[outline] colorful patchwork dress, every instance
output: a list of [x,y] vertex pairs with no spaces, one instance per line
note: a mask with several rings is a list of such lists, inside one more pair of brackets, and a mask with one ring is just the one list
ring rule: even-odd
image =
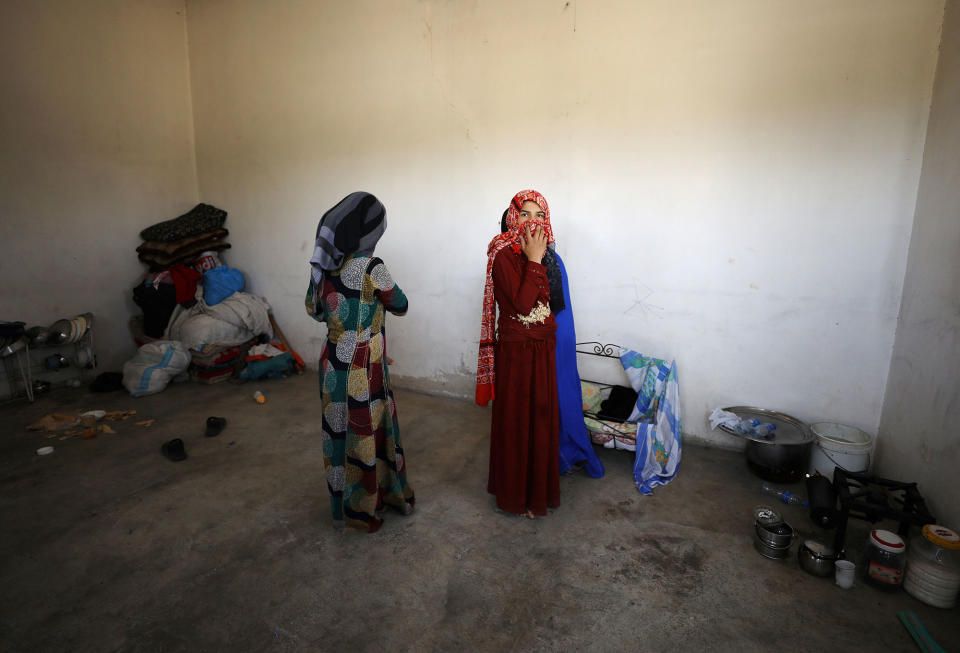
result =
[[408,304],[405,295],[395,283],[383,261],[378,258],[349,255],[341,267],[325,274],[318,307],[314,305],[312,288],[308,288],[305,302],[308,314],[328,325],[327,341],[319,361],[322,411],[322,442],[326,475],[334,520],[345,520],[347,525],[373,532],[383,523],[378,513],[387,505],[404,514],[412,513],[415,496],[406,479],[406,463],[400,439],[395,402],[390,388],[386,358],[385,309],[397,315],[405,314]]

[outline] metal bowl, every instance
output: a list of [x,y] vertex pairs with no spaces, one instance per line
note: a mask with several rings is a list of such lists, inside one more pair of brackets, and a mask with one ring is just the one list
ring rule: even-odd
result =
[[832,548],[815,540],[808,539],[804,541],[798,550],[798,560],[800,567],[812,575],[820,577],[828,577],[833,575],[836,558]]
[[69,341],[72,331],[71,323],[69,320],[61,319],[53,323],[49,329],[49,334],[47,342],[50,344],[63,344]]

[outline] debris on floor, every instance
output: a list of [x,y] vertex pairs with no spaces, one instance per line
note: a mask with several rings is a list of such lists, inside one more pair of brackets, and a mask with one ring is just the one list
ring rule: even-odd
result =
[[104,415],[104,419],[111,421],[125,420],[137,413],[136,409],[127,409],[125,410],[121,410],[109,411]]
[[[76,415],[65,413],[53,413],[45,416],[27,427],[31,431],[45,431],[44,437],[50,439],[58,437],[61,441],[80,436],[86,439],[96,438],[100,433],[117,434],[115,430],[105,423],[100,423],[101,419],[109,421],[124,420],[135,414],[136,410],[121,410],[108,412],[101,410],[92,410]],[[149,419],[139,424],[149,427],[155,420]]]
[[57,431],[69,428],[79,423],[79,420],[76,415],[61,413],[52,413],[45,416],[25,428],[30,431]]
[[154,419],[156,418],[151,418],[149,419],[143,420],[135,423],[137,426],[148,427],[152,426],[156,420]]

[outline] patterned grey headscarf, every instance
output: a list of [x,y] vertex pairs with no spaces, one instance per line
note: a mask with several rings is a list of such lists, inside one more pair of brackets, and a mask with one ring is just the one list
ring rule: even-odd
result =
[[319,295],[323,286],[324,272],[339,269],[346,257],[352,254],[367,256],[372,254],[377,242],[386,230],[386,209],[375,196],[366,192],[358,191],[348,195],[323,215],[317,229],[314,253],[310,260],[311,268],[311,281],[315,306],[318,306]]

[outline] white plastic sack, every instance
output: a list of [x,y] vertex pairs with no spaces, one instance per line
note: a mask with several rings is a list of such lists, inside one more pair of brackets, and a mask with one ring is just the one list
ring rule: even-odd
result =
[[735,430],[740,424],[740,417],[733,413],[718,407],[714,409],[708,418],[711,424],[711,429],[717,429],[721,424]]
[[130,392],[132,397],[140,397],[161,392],[173,378],[187,370],[192,357],[182,343],[175,341],[155,341],[141,346],[136,355],[123,365],[123,385]]
[[273,332],[269,317],[270,306],[263,298],[242,292],[237,292],[215,305],[210,307],[201,297],[192,308],[186,309],[179,305],[175,308],[164,334],[164,339],[182,342],[187,349],[200,350],[205,345],[233,346],[246,342],[263,333],[272,338]]

